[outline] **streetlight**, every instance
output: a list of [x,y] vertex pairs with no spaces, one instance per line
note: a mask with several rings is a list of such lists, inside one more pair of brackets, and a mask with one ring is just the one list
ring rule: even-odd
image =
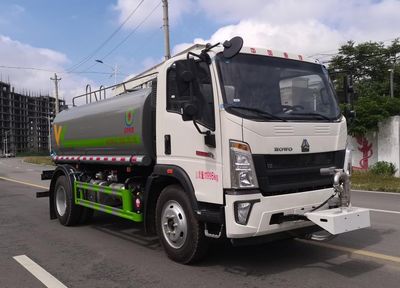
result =
[[11,131],[6,131],[5,133],[4,146],[3,151],[4,149],[4,156],[7,157],[8,151],[8,144],[7,139],[8,141],[8,135],[6,134],[10,134]]
[[392,69],[388,69],[388,70],[390,73],[390,97],[393,98],[394,96],[394,88],[393,84],[394,74],[394,68]]
[[97,59],[96,61],[95,59],[95,62],[103,64],[109,67],[113,70],[114,75],[115,85],[117,84],[117,65],[116,63],[114,67],[110,65],[105,63],[101,60]]

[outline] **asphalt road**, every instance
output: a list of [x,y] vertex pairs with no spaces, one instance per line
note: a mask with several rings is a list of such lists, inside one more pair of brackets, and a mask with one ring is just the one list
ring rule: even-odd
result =
[[49,185],[39,180],[39,172],[46,167],[21,163],[21,159],[0,159],[0,287],[46,287],[12,257],[19,255],[26,255],[68,287],[270,287],[399,287],[400,275],[400,212],[400,198],[400,194],[382,194],[362,192],[353,192],[353,205],[382,210],[390,210],[386,212],[371,211],[372,227],[343,235],[328,243],[330,246],[321,247],[309,242],[293,240],[258,246],[234,248],[227,243],[216,244],[212,246],[207,259],[194,266],[185,266],[170,261],[164,254],[156,238],[143,235],[140,225],[104,214],[97,214],[89,225],[74,227],[65,227],[60,225],[57,220],[48,220],[48,198],[35,199],[35,192],[45,190],[40,188],[3,179],[10,178],[40,186]]

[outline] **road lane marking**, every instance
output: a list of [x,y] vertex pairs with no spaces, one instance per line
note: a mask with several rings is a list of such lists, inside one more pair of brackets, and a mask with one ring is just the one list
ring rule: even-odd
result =
[[374,191],[358,190],[352,190],[354,189],[350,190],[353,192],[366,193],[383,194],[396,195],[400,196],[400,193],[398,192],[388,192],[378,191]]
[[386,213],[399,214],[400,214],[400,211],[386,210],[379,209],[365,208],[368,209],[371,211]]
[[348,252],[352,254],[359,255],[382,260],[389,261],[397,263],[400,263],[400,257],[393,256],[374,252],[368,251],[366,250],[356,249],[348,247],[331,244],[320,242],[310,241],[312,240],[297,239],[297,241],[308,244],[325,248],[346,252]]
[[0,177],[0,179],[8,181],[17,183],[26,185],[30,186],[44,189],[48,189],[50,187],[47,187],[43,186],[30,183],[26,182],[13,179],[4,177]]
[[28,257],[25,255],[18,255],[20,256],[15,256],[13,257],[14,259],[34,276],[47,287],[56,288],[67,288],[67,286],[66,286],[53,276],[36,263]]

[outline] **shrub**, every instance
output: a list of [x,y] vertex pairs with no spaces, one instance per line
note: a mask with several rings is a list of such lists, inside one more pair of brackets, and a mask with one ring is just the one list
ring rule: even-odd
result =
[[397,170],[394,164],[389,162],[383,161],[379,161],[377,162],[369,168],[370,172],[376,175],[389,176],[393,176]]

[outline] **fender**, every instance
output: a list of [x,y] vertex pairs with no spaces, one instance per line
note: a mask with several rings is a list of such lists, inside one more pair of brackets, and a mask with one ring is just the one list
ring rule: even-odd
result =
[[54,205],[54,191],[56,182],[59,176],[64,175],[65,175],[68,181],[69,188],[73,190],[73,183],[76,179],[75,174],[76,174],[76,170],[73,166],[66,164],[62,165],[58,165],[56,169],[54,171],[53,176],[50,183],[49,195],[49,199],[50,219],[52,220],[57,218]]
[[155,207],[149,207],[151,204],[151,199],[153,189],[158,190],[160,184],[163,188],[168,185],[175,183],[179,183],[187,194],[191,203],[192,208],[195,213],[199,210],[198,203],[195,194],[194,188],[192,183],[189,177],[183,168],[173,165],[158,164],[154,167],[152,175],[147,178],[144,196],[144,225],[146,232],[151,230],[149,227],[151,220],[148,216]]

